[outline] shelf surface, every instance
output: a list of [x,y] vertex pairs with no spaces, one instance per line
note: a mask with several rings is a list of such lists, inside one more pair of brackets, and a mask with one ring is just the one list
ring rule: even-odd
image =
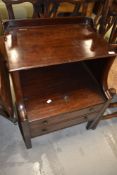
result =
[[42,67],[50,65],[54,65],[72,62],[83,61],[83,60],[94,59],[105,57],[113,56],[114,54],[109,55],[108,49],[108,45],[106,41],[100,36],[96,33],[96,32],[91,26],[83,24],[60,24],[56,25],[47,25],[35,27],[27,27],[23,29],[21,28],[12,30],[6,35],[6,39],[5,43],[8,59],[9,71],[12,71],[32,68],[37,67]]
[[93,106],[99,104],[101,104],[105,102],[105,98],[102,94],[99,88],[93,78],[89,74],[85,68],[82,63],[72,64],[74,63],[70,64],[66,64],[57,66],[52,66],[45,68],[35,69],[25,71],[21,71],[21,79],[24,96],[24,100],[29,120],[30,121],[34,121],[40,119],[58,115],[64,113],[82,109]]

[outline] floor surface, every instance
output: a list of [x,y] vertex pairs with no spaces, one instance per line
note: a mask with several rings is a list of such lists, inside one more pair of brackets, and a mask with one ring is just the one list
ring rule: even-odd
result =
[[32,145],[33,145],[32,149],[28,150],[25,147],[17,125],[12,124],[4,118],[0,117],[0,175],[117,175],[117,119],[102,121],[99,125],[96,130],[90,130],[88,131],[85,129],[86,123],[62,130],[46,135],[32,139]]

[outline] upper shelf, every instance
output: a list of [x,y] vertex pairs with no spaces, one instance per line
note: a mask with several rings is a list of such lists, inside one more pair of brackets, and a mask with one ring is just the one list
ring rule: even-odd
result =
[[5,43],[9,68],[9,71],[12,71],[32,68],[37,67],[42,67],[50,65],[54,65],[79,61],[91,59],[95,59],[105,57],[111,57],[115,55],[112,51],[110,54],[107,42],[99,35],[96,32],[93,26],[92,20],[88,18],[80,17],[71,17],[69,18],[59,18],[47,19],[29,20],[11,21],[4,23],[5,31]]

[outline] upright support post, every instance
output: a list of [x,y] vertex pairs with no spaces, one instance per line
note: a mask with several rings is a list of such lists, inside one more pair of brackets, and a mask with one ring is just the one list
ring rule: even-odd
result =
[[96,117],[93,121],[89,121],[86,127],[88,129],[96,129],[97,126],[100,121],[103,117],[103,115],[105,111],[110,104],[112,99],[116,93],[115,89],[110,89],[105,92],[107,96],[108,100],[107,101],[102,108]]
[[18,104],[17,108],[17,112],[19,117],[18,116],[19,121],[19,125],[22,136],[24,141],[27,148],[27,149],[32,148],[32,146],[30,132],[29,124],[28,119],[26,113],[25,107],[23,103],[19,103],[21,104]]

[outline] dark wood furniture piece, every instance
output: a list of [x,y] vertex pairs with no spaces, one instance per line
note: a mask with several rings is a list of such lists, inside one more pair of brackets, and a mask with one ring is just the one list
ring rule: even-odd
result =
[[[0,113],[5,117],[12,121],[18,120],[19,126],[27,148],[31,148],[31,138],[51,132],[60,129],[84,122],[88,122],[86,129],[95,129],[100,120],[103,119],[103,114],[105,110],[109,105],[115,93],[115,89],[108,89],[107,82],[108,73],[111,65],[116,55],[113,51],[109,51],[108,43],[97,33],[90,18],[82,17],[72,17],[68,18],[56,18],[32,20],[14,20],[3,22],[4,30],[4,37],[0,37],[0,82]],[[10,84],[9,75],[11,76],[11,80],[14,89],[14,93],[12,92]]]
[[[100,22],[99,32],[104,38],[107,34],[108,37],[108,40],[110,49],[113,49],[117,54],[117,2],[113,0],[106,0],[104,5],[103,8],[101,8]],[[110,118],[117,117],[117,102],[115,99],[114,102],[113,102],[109,105],[109,109],[110,107],[111,111],[115,111],[109,115],[104,118],[108,118],[106,117]],[[116,77],[116,66],[113,65],[114,69],[112,70],[110,70],[110,72],[112,71],[113,77]],[[114,81],[110,79],[110,84],[114,84],[114,86],[117,90],[116,82],[111,82]],[[115,61],[113,64],[117,65],[116,64],[116,59]],[[114,78],[115,80],[117,79],[115,78]],[[109,34],[110,32],[110,36]]]
[[[109,39],[109,44],[111,49],[112,48],[117,54],[117,8],[114,9],[113,10],[113,5],[115,8],[115,6],[117,7],[117,2],[114,2],[112,7],[111,8],[108,15],[107,21],[108,31],[111,27],[112,28]],[[117,100],[113,100],[115,101],[108,106],[112,109],[116,109],[112,115],[110,115],[111,119],[113,117],[117,117]],[[114,66],[115,69],[113,71],[113,76],[117,77],[116,76],[116,67]],[[117,88],[117,84],[115,81],[114,83],[116,90]],[[117,67],[117,62],[115,62],[114,63]],[[109,26],[109,21],[111,21],[110,24]],[[117,60],[117,57],[116,58]]]
[[[93,0],[48,0],[49,4],[48,2],[48,7],[50,4],[49,16],[53,17],[60,16],[58,17],[63,16],[61,17],[65,16],[63,17],[68,16],[90,16],[92,13],[93,8],[94,4],[95,1]],[[63,4],[66,4],[64,3],[71,5],[71,7],[70,11],[68,10],[69,11],[64,11],[60,12],[59,10]]]
[[[109,42],[112,48],[113,47],[117,53],[117,1],[116,1],[114,2],[113,3],[111,7],[108,15],[109,17],[107,19],[109,18],[111,20],[107,20],[107,23],[109,27],[108,28],[110,27],[111,28],[112,26],[112,30],[109,38]],[[112,25],[109,26],[108,22],[109,24],[109,21],[111,21],[110,24]]]
[[[91,7],[90,6],[91,11],[90,9],[89,11],[89,4],[94,4],[94,0],[63,0],[3,0],[4,4],[5,3],[8,13],[9,19],[15,19],[15,17],[13,9],[13,5],[22,3],[27,2],[29,2],[33,4],[33,7],[34,11],[33,16],[34,18],[41,17],[48,17],[65,16],[77,16],[82,15],[86,16],[88,15],[89,17],[91,13],[92,15],[93,5],[90,5]],[[74,5],[74,8],[72,12],[66,12],[58,13],[58,10],[63,3],[67,3],[71,5]],[[95,0],[96,1],[98,0]]]
[[[98,4],[98,2],[95,4],[94,11],[96,15],[95,19],[94,20],[95,25],[98,30],[98,31],[102,36],[103,37],[108,41],[110,49],[114,50],[117,54],[117,2],[114,0],[107,0],[103,1],[100,1]],[[116,77],[116,59],[113,64],[112,69],[110,69],[109,78],[110,76],[111,73],[111,79],[110,77],[109,79],[109,87],[110,85],[111,87],[112,83],[117,90],[116,82],[116,78],[114,78],[115,82],[113,82],[113,78],[112,77]],[[106,118],[110,118],[117,117],[117,102],[115,99],[109,106],[108,110],[115,111],[112,113],[113,112],[108,112],[111,113],[107,116],[105,116],[105,120]],[[97,10],[96,8],[97,6]]]

